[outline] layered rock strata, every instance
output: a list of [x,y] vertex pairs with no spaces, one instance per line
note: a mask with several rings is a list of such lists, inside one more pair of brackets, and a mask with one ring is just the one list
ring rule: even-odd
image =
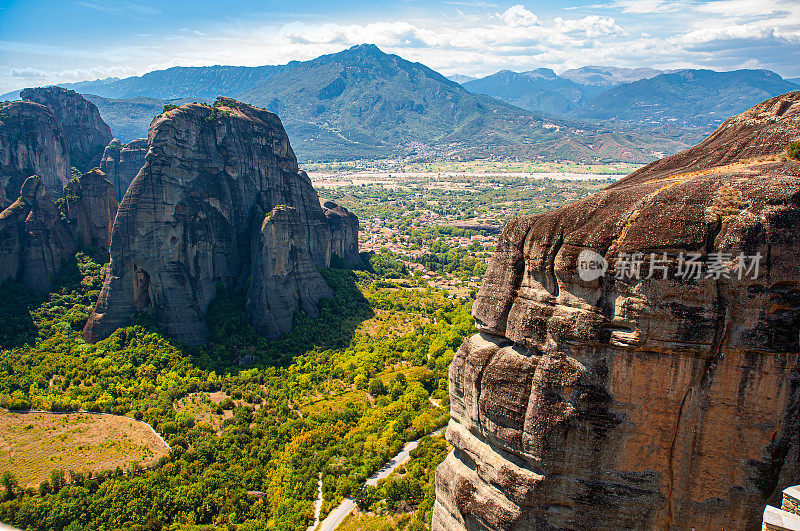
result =
[[359,253],[358,240],[359,220],[355,215],[345,208],[330,200],[321,201],[322,208],[328,222],[331,232],[331,252],[343,260],[346,265],[353,268],[361,262]]
[[112,232],[111,261],[97,305],[83,332],[86,341],[98,341],[129,322],[134,311],[151,311],[166,334],[192,344],[206,343],[208,335],[204,317],[219,285],[234,289],[249,285],[249,317],[260,331],[271,338],[285,330],[297,305],[313,313],[317,299],[328,293],[318,269],[329,264],[331,236],[326,220],[308,175],[298,170],[297,162],[279,118],[270,112],[221,97],[212,107],[190,103],[162,114],[154,120],[149,133],[149,150],[144,164],[120,204]]
[[781,489],[800,481],[800,372],[798,365],[800,321],[800,242],[800,163],[782,155],[788,143],[800,138],[800,91],[768,100],[729,120],[699,146],[646,166],[599,193],[548,213],[516,218],[505,227],[472,311],[481,332],[464,342],[450,366],[451,419],[446,436],[455,448],[437,470],[433,530],[610,529],[756,529],[766,503],[779,504]]
[[23,100],[42,104],[52,111],[63,130],[69,147],[70,157],[72,165],[83,171],[98,166],[104,149],[112,139],[110,127],[103,121],[96,105],[74,91],[55,86],[23,89],[19,94]]
[[44,186],[54,195],[60,196],[64,185],[68,182],[70,163],[69,153],[63,131],[52,112],[42,105],[30,102],[15,101],[0,103],[0,209],[8,206],[17,198],[23,182],[31,175],[39,175]]
[[48,291],[65,261],[71,258],[77,250],[73,237],[57,209],[41,178],[33,176],[25,180],[17,200],[10,206],[0,213],[0,282],[10,278],[16,279],[34,291],[44,293]]
[[114,186],[116,201],[121,202],[124,195],[133,180],[144,165],[145,161],[145,156],[148,150],[147,139],[138,139],[123,145],[118,139],[113,139],[105,149],[100,162],[100,168],[108,177]]
[[65,199],[69,223],[79,247],[91,247],[107,253],[109,249],[113,224],[118,208],[113,185],[102,171],[96,168],[69,182],[65,189]]

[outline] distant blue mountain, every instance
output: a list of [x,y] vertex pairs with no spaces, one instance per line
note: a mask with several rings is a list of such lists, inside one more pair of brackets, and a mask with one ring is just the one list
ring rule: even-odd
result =
[[767,70],[739,70],[728,72],[688,69],[664,74],[611,88],[599,95],[576,113],[579,117],[628,122],[646,126],[675,123],[698,128],[704,133],[709,133],[731,115],[740,113],[761,101],[780,94],[800,89],[798,85],[785,80],[775,73]]
[[154,71],[146,74],[122,79],[116,78],[108,78],[100,80],[65,84],[61,86],[83,93],[93,94],[108,98],[124,98],[145,97],[162,99],[199,98],[213,101],[218,95],[233,97],[237,94],[259,85],[289,65],[252,67],[234,66],[176,67]]
[[485,94],[525,109],[563,115],[580,108],[586,101],[603,90],[581,85],[571,80],[559,77],[550,69],[542,68],[536,70],[519,73],[508,70],[503,70],[483,78],[463,83],[464,87],[474,93]]

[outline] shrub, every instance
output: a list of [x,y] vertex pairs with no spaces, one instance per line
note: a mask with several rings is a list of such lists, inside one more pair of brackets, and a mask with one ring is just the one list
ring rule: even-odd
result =
[[787,153],[790,158],[796,160],[800,160],[800,140],[788,144],[787,149]]

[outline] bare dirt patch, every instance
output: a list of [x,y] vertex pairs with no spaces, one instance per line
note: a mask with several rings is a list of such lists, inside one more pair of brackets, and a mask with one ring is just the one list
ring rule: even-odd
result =
[[35,412],[25,413],[0,411],[0,470],[10,470],[22,486],[36,486],[49,477],[51,470],[60,469],[65,471],[96,472],[114,469],[118,466],[126,470],[136,462],[145,467],[152,465],[169,452],[164,442],[145,424],[126,417],[85,413],[53,414]]

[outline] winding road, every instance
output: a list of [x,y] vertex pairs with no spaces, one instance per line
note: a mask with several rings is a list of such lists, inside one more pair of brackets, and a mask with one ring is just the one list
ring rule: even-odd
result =
[[[396,468],[405,463],[410,459],[410,452],[417,447],[420,439],[407,443],[401,451],[384,465],[381,469],[367,479],[366,485],[371,486],[376,486],[379,481],[388,477]],[[313,529],[318,529],[318,531],[334,531],[353,510],[357,506],[351,498],[347,498],[342,501],[338,507],[334,510],[321,522],[321,526],[309,528],[309,531]],[[445,428],[440,429],[427,435],[434,436],[443,432]],[[322,494],[320,489],[320,498]],[[321,503],[320,499],[317,500]]]

